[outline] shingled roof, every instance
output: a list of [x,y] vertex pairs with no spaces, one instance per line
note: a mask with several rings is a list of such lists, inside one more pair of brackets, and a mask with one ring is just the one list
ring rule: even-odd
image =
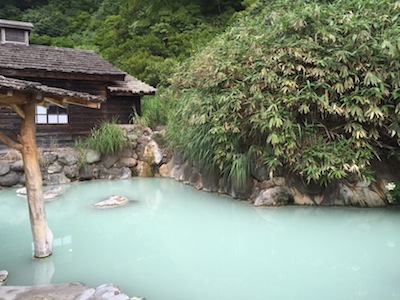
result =
[[[101,97],[86,93],[52,87],[47,86],[37,82],[16,79],[12,78],[8,78],[0,75],[0,91],[7,91],[11,90],[27,92],[37,92],[41,93],[46,97],[53,96],[57,97],[61,97],[74,98],[90,102],[95,102],[99,103],[105,100]],[[77,104],[83,104],[82,102]],[[1,106],[1,100],[0,103]]]
[[0,74],[12,70],[41,71],[61,73],[66,73],[90,75],[107,75],[116,76],[119,80],[123,80],[125,73],[102,58],[93,51],[89,50],[44,46],[40,45],[31,45],[27,46],[23,45],[5,44],[0,46]]
[[117,95],[122,96],[134,94],[139,95],[151,95],[155,94],[156,90],[155,88],[137,79],[132,76],[127,74],[124,80],[125,81],[117,81],[115,85],[109,86],[108,85],[108,89],[112,95]]

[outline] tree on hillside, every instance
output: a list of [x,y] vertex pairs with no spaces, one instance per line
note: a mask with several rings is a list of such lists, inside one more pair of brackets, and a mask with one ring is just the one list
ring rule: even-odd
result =
[[35,26],[31,36],[32,43],[65,47],[77,47],[95,50],[106,59],[132,75],[155,86],[159,84],[168,85],[165,78],[173,71],[173,62],[177,62],[186,58],[198,47],[204,44],[214,36],[222,31],[232,15],[237,11],[242,9],[241,0],[210,0],[206,1],[194,0],[161,1],[125,0],[96,0],[72,1],[48,0],[42,5],[32,5],[32,9],[19,9],[13,6],[17,11],[22,21],[32,22]]
[[174,87],[166,97],[174,98],[176,113],[170,118],[169,131],[175,147],[180,147],[188,158],[217,171],[222,175],[234,181],[243,183],[248,179],[252,162],[262,163],[270,168],[271,175],[286,172],[302,175],[308,182],[315,181],[323,184],[352,175],[371,177],[369,166],[374,159],[398,153],[400,137],[400,42],[400,3],[387,0],[315,1],[294,1],[273,0],[257,2],[244,17],[187,62],[175,76],[173,80]]

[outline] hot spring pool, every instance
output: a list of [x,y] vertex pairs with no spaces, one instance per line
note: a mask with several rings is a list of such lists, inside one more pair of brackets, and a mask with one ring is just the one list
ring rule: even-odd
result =
[[[54,201],[46,203],[47,216],[54,235],[54,255],[45,259],[32,259],[32,241],[26,200],[16,194],[14,189],[0,191],[0,269],[9,270],[8,285],[31,285],[68,282],[82,282],[91,286],[114,282],[128,295],[144,296],[148,300],[176,300],[297,299],[324,299],[400,299],[400,209],[372,209],[299,207],[257,208],[229,197],[202,192],[168,179],[147,178],[116,181],[95,181],[66,185],[64,194]],[[93,208],[92,204],[115,194],[123,194],[136,201],[122,207],[101,210]]]

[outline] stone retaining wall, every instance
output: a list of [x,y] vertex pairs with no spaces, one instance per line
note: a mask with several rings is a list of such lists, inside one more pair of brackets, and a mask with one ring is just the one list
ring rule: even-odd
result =
[[[114,155],[102,155],[97,151],[89,149],[63,148],[41,149],[41,154],[39,159],[42,171],[43,183],[45,185],[61,184],[76,181],[99,179],[123,179],[135,176],[147,177],[148,176],[158,176],[158,167],[167,159],[167,155],[164,149],[162,149],[156,141],[164,133],[159,131],[155,131],[135,125],[121,125],[125,132],[126,137],[129,142],[129,146],[126,146],[121,153]],[[18,187],[25,185],[25,180],[23,162],[18,151],[11,150],[5,153],[0,161],[0,187]]]
[[[375,170],[375,182],[362,180],[356,176],[351,176],[346,180],[337,181],[324,188],[315,184],[306,184],[301,177],[287,174],[271,178],[267,166],[253,166],[252,171],[252,177],[244,186],[240,187],[221,179],[216,175],[197,166],[193,166],[177,153],[172,156],[159,144],[165,131],[146,128],[137,125],[121,125],[130,144],[120,154],[103,156],[95,150],[79,150],[72,148],[59,148],[42,150],[40,160],[44,185],[62,184],[77,181],[99,179],[123,179],[136,176],[143,177],[158,176],[169,177],[193,186],[200,190],[227,194],[239,199],[247,200],[257,206],[262,205],[272,206],[293,204],[300,205],[332,205],[349,206],[376,207],[389,205],[386,196],[385,186],[389,181],[400,182],[399,165],[381,161],[371,167]],[[0,160],[0,187],[16,187],[24,185],[25,179],[23,171],[23,164],[19,154],[11,151]]]

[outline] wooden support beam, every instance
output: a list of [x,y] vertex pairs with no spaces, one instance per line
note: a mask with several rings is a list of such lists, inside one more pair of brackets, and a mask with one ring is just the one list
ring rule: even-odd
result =
[[34,245],[34,256],[38,258],[46,257],[52,254],[52,248],[53,234],[48,226],[43,198],[42,185],[42,177],[38,159],[38,151],[36,143],[35,105],[34,98],[22,107],[25,113],[26,118],[21,121],[20,137],[22,146],[21,150],[24,166],[29,212]]
[[4,133],[0,131],[0,141],[2,142],[9,147],[13,148],[17,150],[22,150],[22,145],[18,142],[14,140],[8,136]]
[[47,102],[63,108],[67,107],[66,106],[62,100],[57,99],[54,97],[44,97],[44,102]]
[[16,104],[10,104],[9,106],[23,119],[25,119],[25,114],[21,107]]

